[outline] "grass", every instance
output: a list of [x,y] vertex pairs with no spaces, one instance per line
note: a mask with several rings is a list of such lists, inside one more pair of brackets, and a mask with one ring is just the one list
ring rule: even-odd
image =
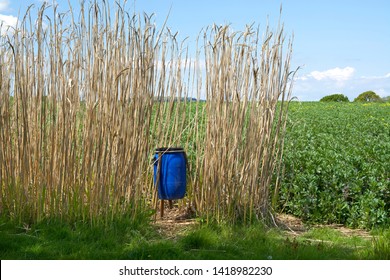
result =
[[128,221],[116,222],[108,226],[93,226],[81,222],[70,224],[52,221],[39,223],[30,227],[26,225],[21,227],[3,219],[0,226],[0,259],[85,259],[94,260],[101,259],[172,260],[176,259],[191,260],[240,260],[251,259],[296,260],[361,259],[389,259],[390,230],[382,231],[371,240],[360,237],[347,237],[335,229],[323,228],[315,228],[296,238],[290,236],[278,229],[267,229],[261,224],[246,226],[211,225],[199,224],[193,228],[186,230],[179,235],[172,239],[167,239],[157,231],[157,228],[144,219],[137,223]]
[[15,226],[15,224],[7,222],[1,223],[0,231],[1,239],[0,244],[2,259],[123,259],[128,257],[122,249],[128,245],[127,242],[138,240],[140,236],[151,239],[150,232],[151,227],[146,223],[139,224],[129,219],[129,221],[115,222],[109,226],[94,226],[79,222],[68,224],[56,220],[44,221],[34,225]]

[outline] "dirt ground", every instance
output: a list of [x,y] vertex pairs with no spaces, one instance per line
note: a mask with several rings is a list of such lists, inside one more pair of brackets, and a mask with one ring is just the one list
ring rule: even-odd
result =
[[366,238],[373,238],[367,231],[360,229],[354,229],[348,228],[343,225],[339,224],[319,225],[310,225],[310,228],[305,225],[302,220],[294,216],[286,214],[277,214],[276,221],[279,227],[287,233],[287,234],[295,236],[299,236],[307,232],[311,228],[329,228],[334,229],[342,233],[343,235],[353,237],[351,236],[356,236]]
[[[175,239],[176,237],[184,234],[192,228],[196,226],[198,222],[195,218],[195,211],[190,208],[180,208],[175,205],[171,208],[169,206],[166,202],[163,213],[163,218],[161,215],[160,208],[157,212],[155,218],[155,223],[159,232],[164,235],[169,239]],[[337,230],[346,236],[352,237],[355,236],[369,239],[372,237],[369,232],[361,229],[351,229],[339,224],[321,225],[314,225],[306,226],[299,218],[286,214],[277,214],[274,218],[275,223],[287,236],[298,237],[307,232],[311,228],[320,228],[325,227]]]
[[170,209],[169,205],[165,205],[162,218],[160,208],[157,212],[155,218],[155,223],[159,232],[164,235],[169,239],[175,239],[176,237],[181,235],[195,226],[199,222],[195,218],[195,212],[190,208],[180,208],[176,206],[171,207]]

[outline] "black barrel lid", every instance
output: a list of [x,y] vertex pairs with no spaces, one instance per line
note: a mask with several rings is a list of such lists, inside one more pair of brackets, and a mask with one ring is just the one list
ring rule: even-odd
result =
[[158,153],[162,152],[163,153],[169,153],[180,152],[184,152],[184,149],[181,147],[163,147],[161,148],[157,148],[154,150]]

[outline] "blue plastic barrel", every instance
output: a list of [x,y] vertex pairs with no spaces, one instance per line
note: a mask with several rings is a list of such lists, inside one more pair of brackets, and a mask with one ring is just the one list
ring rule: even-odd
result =
[[183,148],[159,148],[155,150],[154,161],[154,183],[158,190],[158,198],[160,199],[167,200],[180,199],[184,197],[186,190],[186,156]]

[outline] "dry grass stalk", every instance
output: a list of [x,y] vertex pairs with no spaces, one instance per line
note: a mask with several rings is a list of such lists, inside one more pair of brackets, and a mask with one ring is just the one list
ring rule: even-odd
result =
[[288,48],[288,55],[283,62],[282,50],[284,45],[283,28],[279,27],[275,34],[267,30],[263,42],[259,42],[259,31],[250,27],[244,32],[232,33],[227,26],[221,27],[214,26],[204,37],[206,65],[207,122],[203,161],[199,167],[203,180],[194,181],[197,190],[193,195],[198,197],[198,206],[207,216],[220,221],[226,219],[233,221],[240,220],[244,221],[269,217],[269,203],[271,183],[282,154],[283,135],[287,114],[286,100],[290,99],[291,89],[289,90],[291,43]]
[[[53,17],[46,17],[49,13],[57,14],[56,7],[48,8],[45,4],[39,9],[36,23],[32,22],[29,9],[13,36],[1,37],[0,62],[0,180],[1,187],[0,213],[21,220],[41,220],[52,216],[67,220],[81,219],[99,223],[129,214],[133,217],[146,209],[155,207],[157,199],[152,180],[151,156],[156,147],[183,146],[190,157],[188,197],[182,204],[191,203],[200,214],[219,221],[226,219],[233,221],[240,219],[248,220],[267,216],[271,180],[281,156],[283,135],[286,117],[286,102],[289,98],[289,69],[291,44],[284,62],[282,52],[284,40],[282,27],[274,35],[267,31],[263,43],[259,38],[259,31],[249,27],[243,32],[232,33],[227,26],[208,29],[204,34],[204,48],[198,50],[196,60],[192,59],[183,43],[177,42],[176,35],[164,27],[159,31],[148,16],[129,16],[123,7],[118,6],[114,16],[104,2],[86,7],[82,5],[80,15],[76,16],[72,12]],[[198,102],[190,102],[188,96],[197,96]],[[204,94],[207,99],[205,103],[199,101]]]

